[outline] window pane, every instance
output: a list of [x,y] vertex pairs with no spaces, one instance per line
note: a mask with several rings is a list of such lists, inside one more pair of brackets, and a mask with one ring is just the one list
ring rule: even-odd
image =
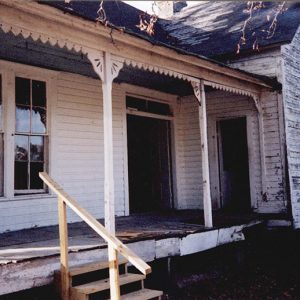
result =
[[30,80],[28,79],[17,77],[16,76],[15,90],[16,102],[17,104],[30,105]]
[[15,160],[18,161],[28,161],[28,137],[26,136],[15,135]]
[[127,108],[131,108],[136,109],[140,111],[147,111],[147,105],[145,100],[138,99],[133,97],[128,97],[127,96],[126,101]]
[[32,127],[31,129],[32,133],[46,133],[46,113],[45,109],[34,107],[33,106],[31,114],[32,118],[31,121]]
[[45,82],[33,80],[32,83],[32,105],[35,106],[46,107],[46,87]]
[[43,183],[42,181],[39,177],[39,172],[42,172],[43,170],[43,163],[37,162],[31,162],[30,165],[30,189],[43,189]]
[[30,107],[22,106],[17,106],[16,109],[16,132],[20,132],[24,133],[26,132],[30,132]]
[[39,162],[43,162],[44,158],[44,141],[43,137],[39,136],[32,136],[30,139],[30,160],[32,161]]
[[16,161],[15,164],[15,190],[21,190],[28,189],[27,183],[28,181],[28,163],[26,162],[22,162]]
[[159,102],[148,101],[148,110],[151,114],[152,113],[163,115],[171,115],[170,108],[168,104],[159,103]]

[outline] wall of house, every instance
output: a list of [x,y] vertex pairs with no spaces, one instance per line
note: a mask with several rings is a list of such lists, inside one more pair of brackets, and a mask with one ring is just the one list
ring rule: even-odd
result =
[[238,95],[234,95],[226,92],[215,91],[207,93],[207,103],[208,121],[209,127],[208,131],[210,143],[210,157],[211,173],[212,195],[215,205],[213,206],[217,207],[219,206],[215,203],[219,201],[218,197],[220,192],[219,187],[219,176],[217,158],[218,158],[217,139],[217,131],[216,124],[218,120],[229,119],[239,117],[246,117],[247,119],[248,142],[249,170],[249,175],[251,190],[252,207],[257,208],[259,202],[261,198],[261,176],[260,153],[259,131],[257,111],[254,104],[254,101],[248,97]]
[[294,225],[296,228],[300,228],[300,149],[300,91],[300,26],[291,44],[282,47],[282,51],[283,61],[282,65],[283,69],[283,95],[284,105],[285,123],[286,135],[287,155],[289,179],[291,203],[291,207]]
[[177,209],[200,209],[203,207],[202,194],[203,193],[202,186],[201,150],[198,105],[197,100],[193,97],[182,97],[176,107],[175,132],[177,144],[176,166],[177,174]]
[[[81,76],[68,73],[60,73],[57,82],[57,100],[54,117],[55,121],[54,132],[51,133],[55,137],[54,146],[56,152],[55,159],[52,164],[53,170],[53,175],[58,181],[63,183],[63,187],[79,201],[83,207],[85,207],[97,217],[103,217],[104,171],[104,166],[103,151],[104,147],[103,138],[103,117],[101,81]],[[124,153],[123,122],[122,115],[125,106],[124,95],[124,91],[117,83],[113,87],[113,111],[114,165],[115,183],[116,215],[125,215],[124,198]],[[79,219],[72,214],[71,219],[74,220]]]
[[265,193],[262,198],[260,206],[260,211],[268,213],[279,212],[286,212],[287,204],[286,173],[285,175],[286,165],[285,136],[282,106],[282,95],[275,92],[263,92],[260,99],[262,108],[263,135],[261,140],[264,142],[265,188]]
[[[213,208],[219,208],[219,179],[217,139],[217,133],[216,122],[219,120],[245,116],[247,119],[248,143],[248,147],[250,163],[249,170],[250,174],[252,207],[257,209],[258,212],[265,213],[273,213],[284,212],[286,209],[286,199],[284,181],[284,140],[283,129],[280,125],[282,118],[279,113],[280,101],[276,93],[263,93],[261,98],[263,114],[263,130],[264,134],[262,140],[259,131],[259,118],[257,110],[253,100],[248,97],[236,95],[220,91],[207,92],[208,134],[209,144],[211,191],[213,204]],[[201,185],[202,179],[200,140],[198,105],[194,97],[184,97],[177,106],[176,131],[178,148],[176,165],[177,167],[178,199],[178,208],[185,209],[202,208],[202,189]],[[265,182],[265,196],[262,195],[262,173],[261,142],[264,142]]]
[[[57,203],[55,195],[47,194],[39,195],[13,196],[13,181],[14,151],[14,80],[15,76],[22,76],[46,81],[47,87],[49,146],[49,157],[48,171],[63,187],[68,193],[76,198],[82,206],[88,210],[95,218],[102,218],[104,214],[104,197],[103,115],[101,81],[84,76],[63,72],[58,72],[12,63],[0,61],[0,72],[3,76],[3,81],[5,120],[4,132],[5,140],[5,151],[11,155],[5,155],[5,192],[4,197],[0,197],[0,232],[19,229],[57,224]],[[126,93],[133,95],[159,100],[173,105],[176,100],[175,96],[140,87],[123,84],[113,84],[113,116],[114,160],[116,215],[121,216],[129,214],[128,189],[127,144],[126,111]],[[74,222],[81,220],[69,210],[68,215],[68,222]]]
[[282,57],[280,47],[275,48],[266,50],[262,50],[258,53],[253,51],[253,53],[244,56],[236,55],[237,56],[225,62],[232,67],[249,72],[255,74],[267,76],[272,77],[276,77],[279,82],[282,82],[282,70],[281,65]]
[[[4,123],[5,141],[6,160],[10,160],[11,167],[13,167],[14,139],[14,79],[16,75],[35,78],[47,81],[48,89],[49,166],[49,172],[74,197],[97,218],[103,217],[103,146],[102,101],[101,85],[99,80],[64,72],[58,72],[6,62],[0,64],[0,71],[3,75],[5,91],[3,104],[7,115]],[[128,187],[126,109],[125,98],[127,94],[159,100],[170,104],[174,114],[174,120],[172,120],[174,199],[176,209],[191,209],[202,208],[202,178],[198,105],[194,97],[185,97],[178,100],[176,96],[125,84],[114,84],[113,88],[114,162],[116,202],[116,215],[124,215],[129,214]],[[216,138],[215,123],[217,119],[244,115],[248,117],[249,139],[251,146],[251,170],[253,186],[252,190],[253,206],[258,208],[260,212],[278,212],[284,210],[284,196],[282,184],[283,164],[280,143],[281,139],[278,121],[278,96],[272,93],[263,95],[262,99],[264,122],[265,155],[268,196],[263,202],[261,194],[260,141],[258,130],[257,112],[253,100],[246,97],[218,91],[207,93],[207,103],[209,130],[210,163],[216,162],[216,153],[214,147]],[[7,193],[9,185],[13,185],[13,178],[5,162],[5,195],[0,200],[1,231],[57,224],[57,205],[55,196],[46,194],[42,195],[15,196]],[[211,177],[214,208],[218,207],[218,196],[217,169],[211,166]],[[73,222],[80,220],[70,212],[68,221]]]
[[[265,145],[265,172],[266,176],[265,189],[265,200],[261,204],[261,210],[266,212],[281,211],[286,211],[287,201],[286,161],[285,139],[284,120],[282,95],[279,93],[263,93],[261,98],[263,113],[264,139]],[[240,57],[238,56],[227,61],[230,66],[255,74],[276,78],[279,82],[283,84],[283,69],[282,65],[283,57],[280,46],[269,49],[264,49],[257,53],[250,54]],[[273,200],[269,204],[269,199]]]
[[[104,184],[103,147],[102,102],[101,81],[68,73],[58,73],[57,77],[47,81],[49,91],[48,96],[49,161],[48,169],[51,174],[64,188],[68,192],[78,200],[82,206],[86,208],[97,218],[103,217],[103,204]],[[5,195],[0,201],[0,213],[1,225],[0,231],[14,230],[36,226],[57,224],[57,202],[54,196],[45,195],[9,196]],[[125,215],[124,156],[124,150],[123,113],[125,109],[125,98],[124,90],[116,83],[113,88],[113,108],[114,144],[115,148],[114,161],[116,204],[116,215]],[[71,222],[80,220],[70,211],[67,216]],[[37,77],[34,71],[28,71],[26,75]]]

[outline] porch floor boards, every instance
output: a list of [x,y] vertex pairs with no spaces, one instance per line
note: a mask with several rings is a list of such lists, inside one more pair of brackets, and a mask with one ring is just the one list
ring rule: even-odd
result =
[[[185,211],[179,211],[152,213],[134,214],[127,217],[116,217],[117,236],[125,243],[134,242],[153,239],[158,240],[173,237],[183,237],[193,233],[208,231],[209,229],[204,229],[203,211],[199,210],[189,210]],[[27,229],[0,234],[0,264],[14,263],[29,260],[36,258],[57,255],[59,251],[58,226],[43,227]],[[69,247],[71,252],[75,252],[90,249],[104,248],[106,245],[102,239],[94,233],[92,229],[82,222],[74,223],[68,225],[69,235]],[[214,229],[230,227],[236,225],[248,224],[260,220],[259,214],[235,214],[218,211],[213,213]],[[103,219],[99,221],[103,224]]]

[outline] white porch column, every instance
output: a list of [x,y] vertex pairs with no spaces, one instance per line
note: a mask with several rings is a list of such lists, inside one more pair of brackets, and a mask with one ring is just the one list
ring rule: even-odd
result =
[[203,188],[203,195],[204,215],[205,227],[209,228],[213,227],[212,214],[211,192],[210,189],[209,164],[208,148],[207,127],[207,121],[206,102],[204,84],[202,80],[198,82],[192,82],[193,90],[194,88],[194,93],[199,103],[199,121],[201,140],[201,146],[202,166]]
[[[112,84],[114,79],[118,76],[119,72],[123,66],[123,62],[117,61],[112,58],[110,53],[104,53],[89,51],[88,53],[88,57],[92,64],[95,71],[102,81],[103,101],[103,114],[104,136],[104,196],[105,218],[105,226],[113,235],[115,232],[115,205],[114,184],[113,161],[113,124],[112,101]],[[113,300],[120,300],[119,272],[118,267],[118,253],[112,246],[108,245],[109,272],[110,276],[110,298]]]
[[98,52],[88,51],[88,58],[91,62],[95,71],[102,81],[103,101],[103,115],[104,137],[104,198],[105,220],[105,226],[111,233],[115,233],[115,205],[114,184],[113,161],[113,137],[112,92],[112,84],[114,79],[118,76],[119,72],[123,66],[123,62],[113,59],[110,53],[104,52]]

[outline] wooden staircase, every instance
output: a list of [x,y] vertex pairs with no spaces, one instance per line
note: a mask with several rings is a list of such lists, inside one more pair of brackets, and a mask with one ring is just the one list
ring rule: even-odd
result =
[[[78,202],[64,191],[46,172],[40,172],[40,177],[49,188],[58,195],[59,234],[60,238],[60,271],[55,275],[58,289],[62,300],[91,300],[108,299],[117,300],[122,299],[133,300],[160,299],[163,293],[159,291],[147,289],[144,288],[144,280],[151,271],[151,267],[138,256],[100,223],[88,212],[80,206]],[[66,206],[68,206],[74,212],[108,243],[108,261],[91,263],[73,267],[69,267],[68,250],[68,232]],[[127,265],[128,261],[143,274],[128,273]],[[123,256],[125,260],[119,260],[119,254]]]
[[[91,263],[69,268],[70,300],[91,300],[110,299],[110,282],[108,277],[109,273],[109,262],[102,262],[100,263]],[[128,273],[127,266],[128,260],[121,260],[119,263],[119,280],[121,295],[120,299],[132,300],[153,299],[160,299],[163,293],[160,291],[148,289],[144,288],[144,283],[145,275],[141,274]],[[56,277],[60,278],[59,273]],[[60,280],[55,282],[60,282]]]

